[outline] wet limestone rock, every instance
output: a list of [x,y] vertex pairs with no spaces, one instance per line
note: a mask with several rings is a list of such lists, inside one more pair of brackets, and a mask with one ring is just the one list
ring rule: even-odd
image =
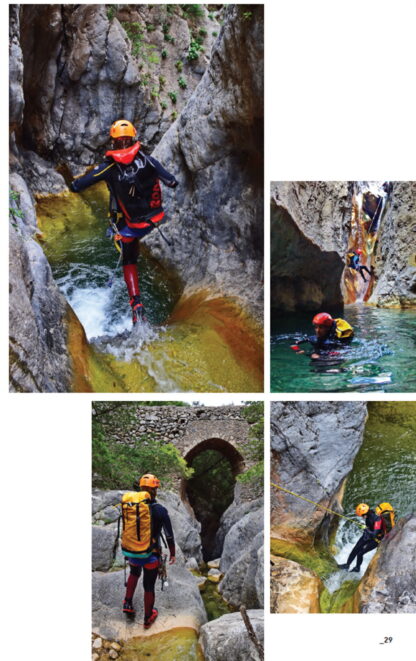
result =
[[[228,661],[231,659],[234,661],[260,661],[259,653],[256,647],[249,637],[244,623],[240,613],[231,613],[223,616],[208,623],[201,627],[199,642],[203,650],[205,661]],[[257,637],[262,644],[264,639],[264,611],[252,609],[247,611],[248,616],[251,622]]]
[[10,186],[15,198],[11,202],[11,207],[16,210],[15,214],[11,213],[9,249],[10,253],[9,304],[10,392],[64,392],[71,390],[72,370],[67,348],[68,321],[69,307],[54,281],[49,264],[39,244],[35,241],[36,221],[33,198],[23,178],[14,172],[10,179]]
[[405,517],[399,521],[394,529],[381,544],[378,551],[372,560],[354,596],[354,612],[365,613],[416,613],[416,513]]
[[264,559],[263,532],[259,532],[254,538],[244,552],[240,554],[227,571],[224,578],[219,585],[219,592],[227,602],[233,606],[238,607],[242,604],[249,608],[259,608],[263,606],[264,602],[264,580],[263,576],[264,564]]
[[416,182],[393,182],[392,196],[385,216],[382,221],[375,251],[375,268],[377,280],[369,302],[380,307],[416,307]]
[[223,549],[225,537],[235,523],[236,523],[248,513],[260,508],[263,507],[263,497],[250,501],[239,501],[238,497],[235,497],[233,501],[221,517],[220,524],[216,534],[213,554],[216,556],[221,556]]
[[105,526],[100,526],[94,525],[92,528],[92,567],[93,571],[108,571],[112,566],[114,562],[114,553],[117,536],[117,528],[109,525]]
[[224,573],[224,577],[219,586],[219,591],[226,600],[233,605],[238,607],[243,604],[250,608],[263,607],[263,585],[262,560],[260,556],[260,550],[263,546],[263,522],[264,510],[261,506],[251,511],[235,522],[226,535],[224,542],[220,565],[220,570]]
[[[12,121],[23,119],[24,145],[56,163],[67,163],[74,171],[101,158],[108,139],[108,129],[115,119],[125,117],[140,126],[140,141],[154,146],[173,121],[172,110],[180,110],[200,80],[208,63],[211,47],[216,38],[213,33],[219,25],[216,15],[209,19],[207,8],[203,6],[199,17],[187,17],[179,6],[170,10],[165,5],[143,6],[83,5],[24,5],[13,11],[10,52],[13,69],[11,99],[15,100]],[[194,31],[203,34],[204,51],[200,51],[196,60],[190,61],[187,56]],[[21,78],[26,106],[22,118]],[[168,91],[176,90],[176,104],[169,100]],[[178,85],[179,73],[186,87]]]
[[323,584],[319,577],[312,571],[293,561],[282,557],[271,555],[270,610],[274,613],[320,613],[319,600],[320,593],[323,588]]
[[23,118],[24,105],[23,80],[23,57],[20,42],[20,18],[18,5],[9,5],[10,18],[9,23],[9,114],[10,130],[13,131],[21,125]]
[[[92,579],[92,621],[94,633],[107,638],[122,640],[126,640],[135,636],[143,635],[143,592],[142,579],[138,583],[133,600],[137,613],[135,619],[127,619],[122,610],[122,604],[125,592],[124,581],[124,570],[108,572],[93,572]],[[183,559],[179,558],[177,563],[169,567],[168,572],[169,586],[162,591],[158,580],[156,586],[156,598],[155,605],[159,611],[159,617],[152,629],[151,634],[177,627],[186,626],[199,630],[200,625],[206,622],[206,613],[195,577],[185,567]]]
[[232,296],[260,320],[263,314],[262,270],[263,192],[262,164],[263,32],[263,7],[253,5],[249,21],[243,18],[243,6],[231,5],[226,8],[224,23],[212,51],[210,64],[201,81],[179,117],[163,137],[153,154],[179,179],[179,185],[174,191],[164,190],[170,219],[166,227],[166,232],[174,246],[168,247],[158,233],[153,233],[144,239],[150,244],[154,255],[179,272],[184,283],[186,296],[203,289],[226,296]]
[[330,309],[343,304],[341,285],[342,275],[345,264],[345,254],[347,249],[352,206],[352,189],[349,182],[275,182],[271,186],[271,292],[272,308],[278,310],[305,310]]
[[[351,470],[354,459],[362,443],[364,427],[367,414],[366,404],[359,402],[272,402],[271,407],[271,481],[287,489],[336,511],[342,512],[341,500],[345,478]],[[272,536],[304,546],[312,546],[319,529],[319,536],[327,542],[331,516],[308,503],[271,486],[271,522]]]

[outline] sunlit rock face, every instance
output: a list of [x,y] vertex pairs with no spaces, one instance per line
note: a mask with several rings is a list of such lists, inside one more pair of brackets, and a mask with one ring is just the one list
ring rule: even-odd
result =
[[263,120],[263,19],[262,6],[254,7],[250,20],[244,20],[241,5],[227,8],[222,32],[213,49],[209,68],[178,119],[164,136],[153,154],[178,176],[179,186],[175,191],[166,193],[170,216],[169,235],[173,242],[173,248],[169,247],[156,232],[145,239],[152,247],[152,251],[177,269],[185,283],[185,294],[191,293],[203,284],[226,295],[235,297],[260,320],[263,314],[262,260],[263,246],[263,147],[262,140]]
[[378,242],[375,251],[375,259],[374,263],[377,279],[372,295],[369,302],[381,307],[416,307],[416,182],[393,182],[391,200],[387,208],[385,217],[381,223]]
[[[274,483],[333,510],[341,512],[344,480],[352,468],[354,459],[362,443],[364,428],[367,412],[366,403],[341,402],[273,402],[271,409],[271,478]],[[272,487],[271,500],[271,536],[306,546],[312,546],[318,532],[326,537],[330,516],[312,504]]]
[[372,560],[366,572],[354,597],[355,612],[376,613],[416,613],[416,576],[415,572],[416,560],[416,516],[413,514],[401,519],[393,530],[380,545],[378,552]]

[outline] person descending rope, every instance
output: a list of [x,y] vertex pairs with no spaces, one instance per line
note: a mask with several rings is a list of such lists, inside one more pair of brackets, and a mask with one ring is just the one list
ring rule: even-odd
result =
[[346,563],[337,566],[341,569],[349,569],[350,564],[356,559],[356,566],[350,571],[355,572],[359,572],[365,554],[375,549],[386,534],[386,526],[383,517],[370,508],[367,503],[361,503],[356,508],[356,515],[362,517],[366,516],[365,521],[366,528],[349,555]]
[[368,269],[366,265],[360,263],[360,258],[363,251],[360,249],[356,249],[355,251],[351,250],[347,255],[347,266],[353,270],[359,272],[364,282],[368,282],[365,277],[363,271],[366,271],[371,279],[372,272]]
[[164,221],[160,181],[172,189],[179,183],[156,159],[143,153],[140,142],[135,140],[137,133],[136,129],[130,121],[121,119],[114,122],[110,129],[110,136],[113,140],[112,149],[106,152],[104,161],[82,176],[74,179],[69,188],[77,193],[100,181],[105,181],[110,191],[110,215],[115,236],[121,243],[123,270],[133,317],[133,325],[144,317],[144,308],[141,302],[137,266],[140,240]]
[[340,318],[333,319],[330,314],[324,312],[316,314],[312,321],[315,331],[315,336],[310,336],[303,339],[291,346],[291,349],[301,354],[306,353],[299,348],[299,344],[306,342],[312,344],[314,352],[311,354],[311,358],[317,359],[321,356],[329,353],[338,348],[343,347],[351,342],[354,336],[354,331],[350,324],[346,321]]
[[160,481],[152,474],[145,474],[133,486],[135,491],[124,493],[121,505],[122,510],[121,519],[123,523],[123,529],[121,541],[122,551],[130,567],[130,572],[126,585],[126,591],[123,606],[123,612],[130,615],[134,615],[133,596],[143,568],[144,605],[144,628],[149,628],[158,616],[158,610],[154,608],[155,594],[155,584],[161,565],[161,558],[162,554],[161,541],[164,532],[170,553],[169,564],[175,563],[175,542],[170,518],[167,509],[156,501],[157,489],[160,485]]

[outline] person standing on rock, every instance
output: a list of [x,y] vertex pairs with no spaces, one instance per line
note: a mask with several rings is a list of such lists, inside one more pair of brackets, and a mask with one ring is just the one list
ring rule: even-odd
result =
[[350,571],[355,572],[360,571],[364,555],[376,548],[385,535],[386,530],[384,521],[382,517],[376,514],[374,510],[370,509],[368,504],[362,503],[357,506],[356,511],[357,516],[365,517],[365,530],[353,548],[348,558],[346,563],[339,565],[339,568],[348,570],[351,563],[356,559],[356,566]]
[[175,560],[175,542],[170,518],[167,509],[156,501],[157,489],[160,485],[160,481],[153,474],[145,474],[134,485],[135,491],[124,494],[122,501],[122,512],[123,530],[121,543],[122,551],[130,566],[130,572],[126,585],[126,591],[123,606],[123,612],[134,616],[133,596],[143,568],[144,606],[144,628],[149,628],[158,616],[158,610],[154,608],[155,596],[155,585],[161,563],[161,537],[164,532],[170,555],[169,564],[173,564]]
[[350,268],[359,272],[364,282],[368,282],[365,277],[363,271],[366,271],[371,279],[372,274],[365,264],[360,264],[360,258],[362,254],[362,249],[358,249],[354,251],[351,250],[347,255],[347,266]]
[[291,349],[301,354],[306,353],[298,347],[300,343],[309,342],[313,347],[314,351],[311,355],[311,359],[318,359],[323,355],[343,347],[351,342],[354,336],[354,330],[348,322],[340,318],[335,319],[328,313],[323,312],[316,314],[312,321],[315,332],[314,336],[305,337],[305,339],[298,341],[297,344],[291,346]]
[[73,180],[70,186],[70,190],[77,193],[100,181],[105,181],[110,191],[110,211],[115,237],[121,244],[123,270],[133,317],[133,325],[144,317],[144,308],[141,302],[137,266],[140,239],[164,222],[160,181],[172,189],[178,185],[176,178],[171,174],[152,156],[147,156],[140,150],[141,144],[135,140],[137,132],[132,123],[123,118],[114,122],[110,129],[110,135],[113,140],[113,149],[106,152],[104,162],[96,166],[85,174]]

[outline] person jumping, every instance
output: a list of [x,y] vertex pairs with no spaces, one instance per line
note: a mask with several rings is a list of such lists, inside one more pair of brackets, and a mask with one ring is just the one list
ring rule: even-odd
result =
[[121,119],[114,122],[110,129],[110,136],[113,140],[112,149],[107,151],[105,160],[83,175],[73,180],[69,189],[77,193],[101,181],[105,181],[110,191],[110,215],[113,220],[112,226],[115,230],[115,238],[121,242],[123,271],[133,317],[133,324],[143,319],[144,309],[141,302],[137,266],[140,240],[164,221],[160,181],[169,187],[174,189],[179,183],[153,156],[146,156],[141,150],[141,142],[135,141],[137,130],[129,120]]

